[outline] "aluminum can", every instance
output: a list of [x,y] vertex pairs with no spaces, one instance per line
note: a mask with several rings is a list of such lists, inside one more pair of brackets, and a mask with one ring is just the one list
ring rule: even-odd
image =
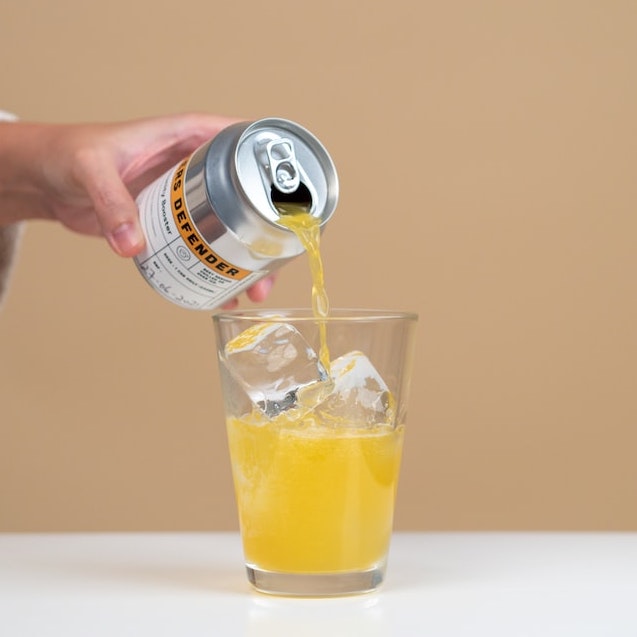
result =
[[303,252],[304,248],[294,232],[277,223],[286,204],[300,205],[319,220],[321,230],[331,216],[338,201],[338,179],[334,165],[327,151],[314,135],[293,121],[277,118],[269,118],[251,122],[242,122],[229,126],[143,190],[137,198],[141,223],[146,239],[146,247],[134,260],[140,273],[157,292],[177,305],[195,310],[213,310]]

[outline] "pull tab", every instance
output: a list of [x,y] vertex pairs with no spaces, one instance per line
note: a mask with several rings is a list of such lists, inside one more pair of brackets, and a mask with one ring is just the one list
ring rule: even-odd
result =
[[267,157],[267,167],[269,171],[272,184],[279,191],[285,193],[290,193],[296,191],[299,186],[300,178],[294,148],[292,141],[285,138],[279,138],[267,142],[265,149]]

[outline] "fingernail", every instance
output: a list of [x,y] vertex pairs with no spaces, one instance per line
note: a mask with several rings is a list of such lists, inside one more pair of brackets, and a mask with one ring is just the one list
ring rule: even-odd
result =
[[124,256],[129,256],[133,253],[136,253],[143,244],[144,240],[136,224],[128,222],[121,225],[116,228],[106,236],[109,243],[115,251]]

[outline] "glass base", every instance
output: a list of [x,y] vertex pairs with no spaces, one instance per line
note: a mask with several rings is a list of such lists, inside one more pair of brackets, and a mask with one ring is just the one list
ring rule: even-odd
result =
[[303,573],[289,573],[263,570],[251,565],[246,565],[248,579],[255,589],[263,593],[277,595],[307,597],[327,597],[368,593],[377,590],[384,580],[385,574],[385,563],[381,563],[373,568],[361,571],[307,574]]

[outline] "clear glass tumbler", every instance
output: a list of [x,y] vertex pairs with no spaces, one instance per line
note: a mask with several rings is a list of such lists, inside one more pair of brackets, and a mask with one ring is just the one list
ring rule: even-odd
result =
[[384,581],[404,435],[417,317],[413,313],[357,310],[333,310],[326,319],[316,319],[310,310],[233,311],[214,315],[214,321],[232,470],[248,579],[258,591],[275,594],[303,596],[333,596],[373,591]]

